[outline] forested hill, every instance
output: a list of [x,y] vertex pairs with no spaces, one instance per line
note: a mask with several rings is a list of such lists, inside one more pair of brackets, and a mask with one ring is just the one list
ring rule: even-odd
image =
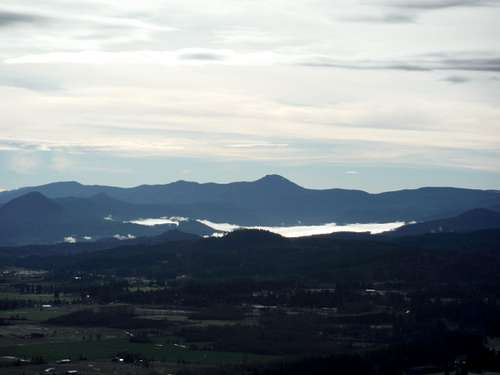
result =
[[80,272],[93,272],[114,275],[133,275],[137,273],[160,279],[174,279],[180,276],[196,279],[235,279],[239,278],[262,279],[307,280],[330,282],[350,281],[354,282],[400,280],[416,282],[466,282],[482,281],[499,282],[500,256],[500,229],[465,233],[442,233],[392,239],[382,239],[376,236],[347,239],[334,236],[322,236],[287,239],[265,231],[238,231],[220,239],[216,238],[158,243],[139,243],[96,252],[86,252],[69,257],[65,255],[55,256],[30,255],[29,251],[15,253],[11,250],[0,250],[0,257],[5,264],[38,269],[45,269],[58,274],[70,275]]

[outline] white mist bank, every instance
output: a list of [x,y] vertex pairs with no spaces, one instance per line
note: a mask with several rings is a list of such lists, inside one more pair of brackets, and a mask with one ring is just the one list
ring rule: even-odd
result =
[[130,221],[125,221],[125,223],[137,224],[138,225],[149,226],[166,225],[166,224],[178,226],[180,222],[189,220],[187,219],[189,218],[181,217],[163,217],[159,218],[142,218]]
[[338,225],[334,223],[330,223],[319,225],[303,226],[242,226],[226,223],[215,223],[208,220],[196,220],[199,222],[219,232],[231,232],[238,229],[259,229],[264,230],[278,234],[282,236],[291,238],[334,233],[337,232],[369,232],[372,234],[380,233],[396,229],[406,224],[405,222],[375,223],[369,223],[363,224],[359,223],[342,225]]
[[[393,230],[407,224],[404,222],[377,223],[358,223],[342,225],[338,225],[335,223],[329,223],[318,225],[278,226],[243,226],[227,223],[217,223],[207,220],[195,220],[215,230],[213,235],[220,236],[224,233],[232,232],[238,229],[259,229],[264,230],[278,234],[282,236],[291,238],[316,235],[327,234],[338,232],[368,232],[375,234]],[[162,217],[160,218],[144,218],[128,221],[130,223],[147,226],[165,225],[166,224],[179,226],[179,222],[189,220],[183,217]]]

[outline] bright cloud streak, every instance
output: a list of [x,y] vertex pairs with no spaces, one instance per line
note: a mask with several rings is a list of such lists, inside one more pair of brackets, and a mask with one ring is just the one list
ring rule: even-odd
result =
[[406,224],[403,222],[381,223],[354,224],[340,225],[333,223],[329,223],[321,225],[305,226],[274,227],[260,226],[242,226],[226,223],[216,223],[206,220],[197,220],[201,223],[210,227],[219,232],[231,232],[238,229],[257,229],[269,231],[278,234],[282,236],[291,238],[342,232],[355,232],[359,233],[364,232],[368,232],[375,234],[393,230]]
[[131,240],[136,238],[136,236],[130,234],[124,235],[119,234],[115,234],[113,237],[114,239],[122,241]]
[[174,217],[166,218],[168,217],[163,217],[161,218],[153,218],[139,219],[130,221],[126,221],[126,223],[130,223],[140,225],[146,226],[169,225],[174,225],[179,226],[180,222],[188,220],[187,218],[181,217]]
[[282,62],[286,62],[286,59],[270,51],[238,54],[232,51],[228,50],[186,49],[175,51],[142,51],[120,52],[94,51],[66,52],[56,52],[44,54],[28,55],[12,58],[4,59],[4,64],[115,64],[145,64],[168,65],[172,66],[181,65],[199,65],[216,64],[240,66],[267,66]]
[[71,236],[66,236],[68,237],[64,237],[64,242],[67,243],[73,244],[77,243],[77,239],[76,238]]

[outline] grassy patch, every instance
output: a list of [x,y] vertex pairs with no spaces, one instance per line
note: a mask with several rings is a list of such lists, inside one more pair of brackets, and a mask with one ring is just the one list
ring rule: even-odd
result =
[[[54,294],[23,294],[15,292],[9,292],[3,291],[5,292],[0,292],[0,299],[5,300],[30,300],[35,301],[40,303],[49,302],[55,301]],[[70,295],[61,295],[58,300],[65,301],[71,301],[74,297]]]
[[197,351],[186,349],[170,344],[166,344],[162,346],[155,344],[139,344],[131,343],[125,339],[115,339],[111,340],[73,342],[61,343],[47,343],[20,345],[0,348],[0,356],[11,355],[28,358],[36,356],[41,356],[45,358],[49,361],[57,360],[63,358],[70,358],[77,359],[83,356],[91,360],[112,358],[117,352],[127,352],[140,354],[150,359],[166,362],[182,362],[208,365],[231,364],[236,364],[246,362],[260,362],[272,360],[277,357],[241,353],[208,351]]
[[82,308],[82,306],[70,305],[72,306],[66,306],[46,308],[31,308],[11,310],[0,311],[0,318],[8,318],[12,316],[18,316],[21,318],[31,321],[35,321],[40,322],[45,321],[49,319],[57,317]]

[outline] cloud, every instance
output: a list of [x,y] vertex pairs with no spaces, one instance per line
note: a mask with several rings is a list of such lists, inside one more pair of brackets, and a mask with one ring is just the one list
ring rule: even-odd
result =
[[[85,152],[124,152],[126,151],[135,153],[164,155],[178,152],[184,150],[185,146],[166,141],[146,142],[131,139],[108,141],[93,140],[73,142],[61,140],[59,141],[52,141],[44,139],[0,139],[0,150],[13,151],[22,151],[22,156],[17,163],[20,167],[31,165],[36,159],[33,152],[37,151],[50,152],[87,153]],[[57,154],[53,156],[50,166],[55,170],[62,170],[70,168],[72,164],[71,160],[62,155]]]
[[2,0],[0,7],[0,28],[3,34],[0,43],[0,58],[23,55],[29,53],[40,53],[54,51],[107,50],[129,50],[132,45],[138,48],[143,48],[147,45],[153,49],[157,49],[159,45],[163,43],[166,35],[179,29],[169,25],[165,19],[153,22],[151,18],[130,10],[130,4],[125,0],[123,5],[113,4],[109,1],[95,2],[91,0],[85,2],[79,1],[67,2],[69,1],[49,0],[37,2],[25,0]]
[[122,241],[127,240],[131,240],[136,238],[137,237],[131,234],[124,235],[118,234],[116,234],[112,237],[115,239]]
[[120,16],[114,15],[122,12],[115,11],[109,15],[103,14],[105,8],[98,8],[91,12],[84,8],[79,10],[71,9],[67,9],[63,6],[58,7],[54,5],[51,7],[44,7],[38,8],[31,6],[29,8],[34,8],[33,12],[20,11],[15,8],[0,10],[0,26],[3,25],[7,26],[13,24],[20,23],[41,24],[50,21],[55,26],[61,27],[66,26],[72,26],[76,28],[83,26],[95,31],[100,30],[111,32],[122,32],[127,29],[131,29],[151,31],[174,31],[178,29],[164,24],[156,24],[140,18],[128,15]]
[[71,236],[66,236],[68,237],[64,237],[64,242],[67,243],[73,244],[77,243],[77,239],[76,238]]
[[232,148],[242,148],[240,149],[249,148],[259,148],[276,147],[280,147],[278,148],[284,147],[288,147],[289,145],[285,143],[276,143],[265,142],[261,143],[246,143],[230,144],[225,147]]
[[[456,142],[463,137],[475,138],[474,134],[462,134],[430,132],[410,132],[406,135],[400,131],[382,131],[380,140],[367,141],[363,139],[365,135],[361,132],[356,140],[356,135],[348,136],[351,140],[342,139],[344,135],[340,134],[340,138],[336,140],[329,135],[323,140],[307,144],[305,139],[294,141],[295,147],[233,148],[217,145],[208,145],[202,142],[193,143],[183,152],[174,152],[167,150],[157,150],[155,144],[151,144],[152,150],[145,147],[141,149],[127,148],[118,144],[112,145],[105,151],[93,149],[90,141],[85,151],[73,157],[78,160],[85,160],[89,158],[99,158],[104,154],[106,158],[136,160],[148,158],[152,160],[188,160],[200,158],[206,161],[217,162],[265,161],[289,165],[297,164],[306,165],[313,163],[361,164],[382,163],[399,165],[442,166],[499,171],[499,166],[497,162],[499,156],[497,152],[489,154],[481,150],[495,148],[498,144],[494,137],[490,137],[491,146],[480,140],[472,140],[470,145]],[[85,174],[89,171],[82,162],[74,162],[68,172]],[[41,173],[45,173],[55,171],[50,163],[38,164]],[[109,174],[116,172],[107,165],[101,169]],[[75,152],[66,144],[65,152]],[[313,127],[309,126],[309,132],[315,131]],[[347,171],[349,175],[354,175],[353,171]],[[382,139],[391,140],[390,144]],[[447,144],[454,148],[446,148]],[[428,142],[431,138],[435,143]],[[56,146],[51,148],[57,150]]]
[[354,170],[350,170],[346,172],[346,174],[351,175],[358,175],[359,173],[359,172]]
[[13,87],[26,89],[36,91],[57,91],[63,88],[56,82],[50,79],[44,78],[46,77],[37,76],[27,73],[23,74],[17,73],[9,73],[5,72],[0,72],[0,86]]
[[406,23],[412,23],[416,21],[416,15],[412,14],[404,13],[386,13],[388,14],[374,15],[350,16],[345,17],[341,18],[341,20],[350,22],[369,23],[399,24]]
[[30,153],[14,153],[10,159],[8,166],[11,171],[17,174],[29,174],[41,166],[41,162],[37,155]]
[[181,60],[190,60],[211,61],[223,61],[225,58],[224,54],[220,53],[206,52],[187,52],[185,53],[180,53],[177,57]]
[[380,223],[356,224],[337,225],[336,223],[330,223],[319,225],[303,226],[303,225],[280,227],[270,227],[258,226],[248,227],[227,223],[217,223],[206,220],[196,220],[199,222],[219,232],[232,232],[241,229],[256,229],[269,231],[290,238],[317,235],[339,232],[369,232],[373,234],[393,230],[405,224],[404,222],[395,222],[379,224]]
[[454,53],[439,52],[396,59],[374,60],[340,60],[328,55],[312,55],[286,54],[269,51],[239,52],[223,49],[181,49],[179,50],[153,51],[135,51],[121,52],[101,51],[55,52],[43,54],[27,55],[3,60],[7,64],[53,64],[57,63],[78,64],[149,64],[178,66],[187,65],[193,65],[216,64],[232,66],[252,66],[295,65],[311,67],[362,70],[391,70],[428,72],[433,71],[448,71],[455,70],[459,71],[500,72],[500,55],[496,55],[470,52]]
[[419,15],[425,12],[463,7],[471,8],[488,7],[493,7],[499,5],[498,1],[494,0],[382,0],[376,3],[365,2],[364,4],[369,5],[381,6],[382,11],[386,9],[386,13],[380,16],[375,16],[371,15],[358,17],[352,17],[352,21],[362,22],[407,23],[412,23],[416,21]]
[[59,172],[64,172],[73,168],[74,166],[72,160],[70,159],[66,156],[59,153],[55,153],[51,158],[50,167],[55,170]]
[[470,81],[470,78],[463,76],[457,75],[454,75],[446,77],[442,80],[450,83],[457,84],[466,83]]
[[[130,168],[123,180],[133,177],[133,168],[119,158],[154,158],[172,162],[172,170],[193,169],[191,160],[304,164],[339,162],[339,171],[360,168],[360,163],[342,167],[343,160],[428,165],[462,163],[498,170],[498,154],[469,157],[471,152],[498,149],[498,87],[489,77],[500,75],[500,52],[495,36],[499,34],[498,9],[486,1],[366,0],[354,1],[298,0],[285,4],[280,0],[238,2],[222,0],[206,8],[202,0],[158,1],[111,0],[65,1],[2,0],[0,9],[23,15],[37,15],[48,23],[19,23],[3,30],[0,46],[0,86],[2,118],[0,148],[3,155],[32,152],[42,159],[40,175],[60,177],[63,173],[91,176],[90,168]],[[91,158],[111,159],[109,163],[88,163]],[[51,158],[58,153],[75,164]],[[451,85],[464,81],[461,77],[473,80],[475,84]]]
[[223,45],[242,45],[250,46],[254,45],[258,46],[267,45],[281,45],[279,44],[290,42],[290,37],[287,38],[283,36],[278,35],[278,33],[272,33],[257,29],[254,27],[245,28],[237,27],[231,27],[233,28],[222,30],[215,30],[213,33],[214,40]]
[[26,55],[5,59],[3,63],[10,64],[56,64],[60,63],[67,64],[138,64],[169,65],[173,66],[186,65],[194,65],[217,64],[240,66],[268,66],[278,62],[279,57],[285,62],[286,56],[281,56],[271,51],[264,51],[237,53],[233,51],[224,49],[213,49],[187,48],[189,49],[155,51],[151,50],[121,51],[117,52],[111,51],[90,51],[68,52],[56,52]]
[[19,24],[38,24],[46,22],[48,19],[47,17],[26,13],[14,12],[10,11],[0,10],[0,28],[13,26]]
[[18,151],[25,152],[21,155],[27,156],[32,155],[31,152],[38,151],[51,151],[52,149],[57,147],[57,145],[47,141],[39,140],[15,139],[5,139],[0,138],[0,150],[9,151]]
[[384,5],[392,7],[403,8],[407,8],[421,10],[427,10],[442,9],[456,7],[471,7],[494,6],[499,3],[494,0],[388,0],[383,3]]
[[128,223],[145,226],[169,225],[172,225],[179,226],[180,222],[189,220],[188,218],[182,217],[162,217],[160,218],[149,218],[143,219],[143,218],[135,220],[130,221],[126,221],[123,223]]
[[327,56],[321,56],[303,61],[300,65],[311,67],[334,68],[360,70],[389,70],[412,71],[428,72],[433,71],[449,71],[453,70],[462,71],[493,72],[500,72],[500,57],[496,56],[480,56],[464,57],[451,55],[447,56],[442,54],[438,56],[434,54],[430,54],[423,56],[418,56],[411,58],[396,60],[369,60],[347,61],[337,60]]
[[[306,85],[265,77],[246,76],[235,80],[235,86],[244,82],[245,92],[226,86],[219,89],[216,85],[225,83],[204,72],[205,68],[185,70],[195,76],[185,76],[174,71],[165,78],[155,78],[154,87],[142,86],[150,74],[154,77],[164,69],[150,69],[139,76],[143,79],[139,86],[114,86],[105,81],[106,86],[72,90],[62,93],[34,93],[21,91],[17,97],[7,90],[4,94],[4,125],[0,125],[0,147],[28,151],[44,150],[62,154],[75,162],[74,170],[84,173],[80,155],[92,154],[139,158],[198,158],[214,160],[260,160],[286,162],[305,162],[333,159],[344,160],[366,147],[370,152],[361,154],[359,161],[371,162],[374,144],[384,145],[379,161],[399,158],[400,150],[394,155],[387,151],[407,147],[407,153],[417,155],[423,146],[429,154],[436,155],[437,148],[449,148],[465,150],[484,150],[498,148],[499,140],[495,133],[500,113],[497,107],[482,103],[447,97],[447,90],[453,90],[431,76],[426,79],[418,75],[409,75],[400,81],[413,90],[401,90],[391,82],[392,93],[382,89],[392,75],[386,72],[379,73],[383,78],[378,85],[367,86],[361,96],[355,96],[359,86],[347,77],[365,78],[373,72],[338,72],[322,71],[308,72]],[[313,100],[320,96],[329,100],[305,106],[293,104],[307,98]],[[173,74],[181,76],[182,84],[191,84],[191,90],[179,89]],[[45,170],[54,172],[50,162],[52,156],[46,156]],[[330,85],[326,90],[320,83],[331,75]],[[265,81],[270,84],[269,96],[262,88]],[[16,106],[29,106],[29,113],[17,110]],[[339,149],[340,141],[350,145]],[[194,84],[201,76],[197,71],[207,77]],[[442,162],[436,159],[427,161],[431,164]],[[91,79],[101,82],[99,75]],[[414,92],[426,93],[415,97]]]

